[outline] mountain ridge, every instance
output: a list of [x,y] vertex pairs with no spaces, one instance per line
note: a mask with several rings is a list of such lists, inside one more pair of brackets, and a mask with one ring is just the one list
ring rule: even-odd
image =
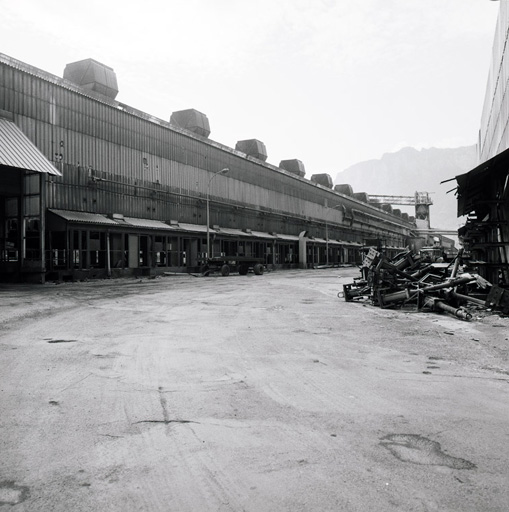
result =
[[[404,147],[396,152],[384,153],[380,159],[373,159],[357,163],[342,171],[337,173],[334,184],[350,184],[355,192],[363,192],[374,195],[400,195],[411,196],[417,191],[430,193],[433,203],[430,209],[431,227],[451,230],[455,230],[462,224],[462,220],[457,218],[457,200],[453,192],[446,193],[455,187],[455,181],[443,184],[441,182],[469,171],[477,165],[477,152],[476,145],[453,148],[428,148],[418,149],[411,147]],[[396,206],[403,211],[407,211],[413,216],[412,208]]]

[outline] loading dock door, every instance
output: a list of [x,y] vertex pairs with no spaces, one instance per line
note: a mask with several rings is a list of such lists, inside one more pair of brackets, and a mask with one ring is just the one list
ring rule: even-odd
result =
[[183,241],[183,265],[187,267],[193,267],[198,266],[198,240],[194,238],[184,238]]
[[128,235],[128,264],[129,268],[138,268],[139,264],[139,244],[137,235]]

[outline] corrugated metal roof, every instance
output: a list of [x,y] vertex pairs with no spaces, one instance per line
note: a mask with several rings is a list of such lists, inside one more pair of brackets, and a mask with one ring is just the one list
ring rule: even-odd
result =
[[266,232],[252,231],[248,234],[250,235],[257,238],[267,239],[272,240],[274,240],[278,237],[274,235],[272,235]]
[[299,237],[294,235],[290,235],[280,234],[278,233],[275,238],[283,240],[294,241],[298,241],[299,239]]
[[61,176],[61,174],[49,161],[20,129],[17,125],[6,119],[0,118],[0,164],[12,167]]
[[125,216],[124,221],[120,224],[125,225],[130,225],[135,227],[151,229],[166,230],[176,231],[179,228],[176,226],[171,226],[161,221],[149,219],[134,218],[126,217]]
[[[177,228],[181,231],[195,232],[206,233],[207,229],[205,225],[199,225],[183,223],[179,223]],[[216,230],[211,228],[209,233],[214,233],[218,232]]]
[[[200,225],[181,223],[177,225],[171,226],[161,221],[148,219],[125,217],[114,220],[102,214],[54,209],[49,209],[49,211],[70,222],[103,225],[131,227],[150,229],[185,232],[191,232],[206,233],[206,226]],[[210,233],[215,233],[218,231],[211,228]]]
[[53,209],[49,209],[49,211],[57,215],[67,221],[71,222],[91,224],[112,225],[118,226],[119,224],[113,220],[108,218],[104,215],[92,213],[84,212],[61,210]]
[[[311,239],[311,242],[314,242],[322,244],[337,245],[353,245],[349,242],[342,241],[340,240],[330,239],[327,241],[326,239],[318,238],[315,238]],[[362,244],[357,244],[360,245]]]
[[[119,226],[161,230],[180,232],[206,233],[207,229],[205,225],[200,225],[184,223],[179,223],[171,226],[161,221],[156,220],[126,217],[116,220],[111,219],[105,215],[85,212],[51,209],[49,211],[69,222],[100,225],[112,225]],[[279,234],[275,235],[264,232],[254,231],[249,233],[236,229],[220,227],[222,228],[210,228],[210,234],[217,234],[269,239],[278,239],[292,241],[298,241],[300,237],[293,235],[287,235]],[[339,242],[330,240],[330,244]],[[325,243],[325,240],[317,239],[321,242]]]
[[457,215],[459,216],[468,214],[475,210],[479,205],[479,201],[490,200],[491,198],[488,187],[489,180],[495,180],[495,177],[500,174],[505,177],[509,163],[509,150],[508,148],[490,159],[482,163],[470,171],[455,177],[458,184],[457,194],[458,198],[458,204]]
[[219,232],[219,234],[229,235],[243,237],[248,237],[251,235],[250,234],[238,229],[220,227]]

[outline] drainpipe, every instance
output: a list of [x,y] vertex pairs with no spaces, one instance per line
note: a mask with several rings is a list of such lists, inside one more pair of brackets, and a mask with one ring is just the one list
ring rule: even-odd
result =
[[299,235],[299,268],[303,269],[307,268],[307,248],[306,250],[307,242],[307,231],[302,231]]
[[[46,264],[46,247],[45,243],[46,237],[46,173],[40,173],[40,233],[41,269],[41,283],[45,284]],[[66,263],[69,265],[68,256],[69,258],[69,252],[67,251]],[[68,244],[68,236],[67,239]]]
[[106,233],[106,253],[107,273],[107,277],[110,278],[111,276],[111,269],[110,248],[110,233],[108,230]]

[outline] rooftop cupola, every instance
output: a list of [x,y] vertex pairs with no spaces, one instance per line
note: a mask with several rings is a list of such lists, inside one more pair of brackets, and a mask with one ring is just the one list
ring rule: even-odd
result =
[[266,162],[267,156],[267,151],[264,143],[256,139],[249,139],[247,140],[243,140],[236,143],[235,149],[255,158]]
[[369,203],[369,195],[365,192],[358,192],[353,194],[353,197],[358,200],[367,203]]
[[315,183],[328,188],[331,189],[333,188],[333,181],[330,175],[326,173],[321,173],[323,174],[315,174],[311,176],[311,181]]
[[349,184],[337,184],[339,185],[335,185],[334,190],[339,193],[352,197],[354,193],[353,190],[352,186]]
[[302,161],[295,159],[291,159],[287,160],[282,160],[279,165],[280,168],[297,175],[301,177],[305,177],[305,167]]
[[208,138],[211,132],[209,121],[206,115],[194,109],[187,109],[184,110],[173,112],[170,119],[170,124],[183,128],[203,137]]
[[118,93],[118,88],[116,75],[113,69],[90,58],[67,64],[64,70],[63,78],[73,83],[86,90],[92,91],[114,100]]

